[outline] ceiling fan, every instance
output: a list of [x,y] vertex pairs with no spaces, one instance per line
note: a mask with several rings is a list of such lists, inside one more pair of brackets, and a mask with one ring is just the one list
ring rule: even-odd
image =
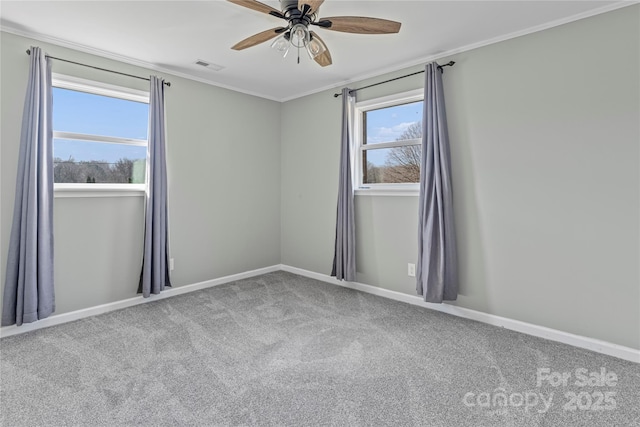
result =
[[278,27],[264,31],[247,38],[231,47],[235,50],[242,50],[260,44],[276,37],[271,46],[286,57],[291,47],[298,50],[298,63],[299,63],[299,50],[305,48],[310,57],[323,67],[333,64],[331,56],[325,43],[315,32],[310,30],[309,26],[315,26],[329,30],[349,33],[366,34],[390,34],[399,32],[402,23],[383,19],[355,16],[346,16],[318,18],[318,10],[325,0],[280,0],[282,12],[256,0],[228,0],[229,2],[288,21],[286,26]]

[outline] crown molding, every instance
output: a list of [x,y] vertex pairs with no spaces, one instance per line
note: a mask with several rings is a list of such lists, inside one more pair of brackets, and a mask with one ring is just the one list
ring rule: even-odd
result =
[[266,99],[278,102],[282,102],[282,100],[264,94],[246,90],[241,88],[216,82],[198,77],[193,75],[166,68],[147,62],[110,52],[62,39],[38,33],[15,28],[5,24],[0,24],[0,31],[40,41],[61,47],[70,49],[100,57],[155,71],[161,73],[190,80],[209,85],[241,93]]
[[640,3],[640,0],[624,0],[615,3],[536,26],[460,47],[436,54],[423,57],[388,67],[379,68],[373,71],[355,76],[346,80],[294,95],[289,97],[279,98],[233,86],[216,82],[174,70],[158,66],[154,64],[81,44],[34,32],[16,28],[0,23],[0,31],[40,41],[116,61],[156,71],[162,73],[241,93],[283,103],[296,99],[344,86],[364,80],[399,71],[486,46],[542,31]]
[[[457,48],[394,65],[390,67],[380,68],[365,74],[361,74],[337,84],[333,84],[299,94],[294,96],[281,99],[280,102],[285,102],[322,92],[347,86],[354,83],[407,69],[413,67],[472,50],[542,31],[573,22],[609,12],[636,4],[640,3],[640,0],[628,0],[615,3],[588,11],[532,27],[482,41],[470,44]],[[356,86],[351,89],[357,89]]]

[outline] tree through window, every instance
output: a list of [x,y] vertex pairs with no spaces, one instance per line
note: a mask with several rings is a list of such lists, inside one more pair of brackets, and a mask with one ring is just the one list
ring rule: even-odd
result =
[[423,103],[421,91],[410,95],[404,94],[387,98],[379,103],[375,100],[359,104],[357,108],[360,119],[358,140],[359,166],[359,187],[366,186],[373,187],[380,186],[416,184],[420,178]]

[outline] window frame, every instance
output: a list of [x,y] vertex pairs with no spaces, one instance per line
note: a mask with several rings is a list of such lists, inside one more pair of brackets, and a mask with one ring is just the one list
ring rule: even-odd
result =
[[365,113],[372,110],[382,109],[424,100],[424,89],[418,89],[376,98],[369,100],[357,102],[355,106],[354,141],[355,170],[354,185],[356,195],[405,196],[419,196],[419,183],[363,183],[363,152],[370,149],[391,148],[421,144],[421,139],[417,139],[370,144],[366,145],[365,136]]
[[[149,92],[76,77],[60,74],[52,73],[52,87],[77,91],[97,95],[144,103],[149,104]],[[146,193],[147,182],[140,184],[116,183],[54,183],[54,197],[113,197],[142,196]],[[148,147],[148,140],[137,139],[99,135],[95,135],[53,130],[52,139],[61,139],[140,146]]]

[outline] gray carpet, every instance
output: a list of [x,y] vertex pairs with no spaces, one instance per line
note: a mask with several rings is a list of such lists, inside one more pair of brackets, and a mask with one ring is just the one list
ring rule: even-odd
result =
[[[1,340],[1,421],[3,426],[111,426],[132,425],[161,426],[248,425],[503,426],[640,426],[640,365],[591,352],[281,272],[277,272]],[[618,377],[607,384],[578,386],[580,367],[595,373],[604,368]],[[536,374],[538,367],[572,375],[566,385],[551,386],[547,380],[537,387]],[[540,395],[547,401],[553,393],[547,412]]]

